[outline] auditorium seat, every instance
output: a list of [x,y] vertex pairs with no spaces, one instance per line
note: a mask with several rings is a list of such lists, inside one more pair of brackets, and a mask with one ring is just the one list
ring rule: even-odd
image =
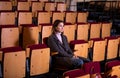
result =
[[12,11],[12,2],[11,1],[7,1],[3,0],[5,1],[0,1],[0,11]]
[[29,55],[30,59],[30,76],[32,76],[44,74],[49,72],[50,57],[50,49],[44,44],[39,44],[35,45],[29,45],[28,47],[30,50],[30,57]]
[[23,48],[19,47],[7,47],[5,48],[1,48],[0,51],[1,51],[3,55],[1,56],[3,56],[2,59],[3,57],[2,62],[3,69],[2,67],[3,71],[2,69],[3,74],[3,78],[21,78],[25,77],[26,66],[25,62],[26,64],[26,60],[25,51],[21,49]]
[[46,1],[45,4],[44,9],[45,7],[45,11],[51,12],[49,11],[55,11],[56,9],[56,4],[57,3],[53,2]]
[[73,50],[75,55],[86,58],[88,57],[88,42],[83,40],[74,40],[70,42],[70,46],[72,50]]
[[99,23],[90,23],[90,38],[88,39],[96,38],[100,38],[100,34],[101,24]]
[[89,30],[90,24],[88,23],[77,23],[76,35],[76,39],[79,40],[83,40],[88,41],[89,34]]
[[43,11],[44,3],[43,2],[35,1],[33,2],[31,2],[31,7],[33,15],[33,17],[37,17],[37,11]]
[[65,11],[65,23],[69,23],[74,24],[76,23],[76,19],[77,13],[72,11]]
[[38,25],[41,24],[45,24],[46,23],[50,24],[51,22],[51,16],[50,12],[44,11],[39,11],[38,14],[37,18],[38,16],[37,21],[38,19]]
[[90,74],[90,78],[104,78],[105,77],[103,72],[103,74],[102,74],[100,62],[98,61],[94,61],[96,62],[89,62],[84,64],[83,67],[83,68],[85,72],[86,73]]
[[76,25],[75,24],[65,23],[64,26],[64,33],[63,34],[67,36],[68,42],[73,41],[71,40],[75,40],[75,31]]
[[33,25],[29,24],[20,25],[22,26],[22,38],[21,36],[22,40],[21,41],[22,45],[21,45],[24,50],[28,45],[37,44],[39,44],[39,31],[38,26]]
[[63,73],[63,78],[90,78],[90,74],[86,73],[85,72],[83,69],[72,69],[74,70],[70,70]]
[[1,39],[0,44],[1,42],[0,47],[3,48],[8,47],[19,46],[19,28],[13,25],[2,25],[0,28],[0,39],[1,37],[0,41]]
[[115,76],[116,74],[117,78],[119,78],[120,76],[120,61],[118,60],[114,60],[112,61],[106,62],[105,69],[106,78],[108,77]]
[[106,46],[107,50],[105,51],[107,51],[106,56],[106,61],[113,60],[111,59],[116,59],[117,57],[118,51],[118,47],[119,41],[117,37],[113,37],[111,36],[109,37],[105,37],[106,43],[107,45]]
[[22,24],[32,24],[32,12],[24,11],[19,11],[18,14],[18,26]]
[[52,24],[41,24],[39,26],[41,25],[41,36],[42,44],[44,42],[43,39],[50,36],[52,32]]
[[107,37],[111,35],[111,31],[112,23],[108,22],[102,22],[101,25],[101,38],[103,38]]
[[63,12],[67,10],[67,6],[66,3],[61,2],[57,2],[56,4],[56,8],[58,9],[55,10]]
[[1,11],[0,14],[0,25],[15,25],[16,19],[15,21],[16,16],[16,13],[11,11]]
[[77,23],[87,23],[88,12],[77,12]]
[[30,3],[27,1],[17,1],[17,11],[30,11]]
[[64,21],[64,19],[65,13],[63,12],[57,11],[53,11],[52,14],[52,23],[54,23],[54,21],[59,19],[60,20]]
[[91,56],[92,60],[93,61],[104,61],[105,59],[105,48],[106,50],[105,46],[106,48],[106,43],[104,39],[96,38],[90,40],[91,43],[90,43],[92,47],[92,58]]

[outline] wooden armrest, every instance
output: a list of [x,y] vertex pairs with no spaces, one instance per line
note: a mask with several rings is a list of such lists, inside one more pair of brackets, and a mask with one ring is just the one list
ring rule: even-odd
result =
[[1,50],[0,52],[0,63],[2,60],[2,54],[3,54]]
[[59,53],[57,52],[51,52],[51,56],[57,55]]

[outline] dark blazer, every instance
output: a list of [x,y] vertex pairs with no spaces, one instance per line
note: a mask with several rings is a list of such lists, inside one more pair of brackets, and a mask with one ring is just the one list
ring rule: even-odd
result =
[[74,68],[72,67],[78,66],[82,64],[81,62],[83,62],[79,59],[74,59],[73,57],[73,53],[70,47],[69,46],[67,39],[67,37],[65,35],[61,34],[63,43],[60,42],[55,34],[53,34],[49,36],[48,39],[48,45],[50,48],[51,52],[58,52],[58,55],[54,56],[52,60],[54,60],[53,63],[58,65],[61,66],[65,66],[69,68]]
[[73,55],[73,53],[69,46],[67,39],[65,35],[61,34],[63,43],[60,42],[55,34],[51,34],[53,35],[49,36],[48,41],[48,45],[50,48],[51,52],[58,52],[58,56],[63,57],[72,57]]

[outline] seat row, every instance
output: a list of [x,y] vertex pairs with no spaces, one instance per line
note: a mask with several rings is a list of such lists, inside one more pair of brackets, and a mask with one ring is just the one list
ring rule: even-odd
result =
[[[21,25],[17,27],[18,26],[10,25],[0,25],[0,32],[1,42],[0,40],[1,44],[1,48],[12,46],[19,45],[23,46],[24,48],[29,44],[34,44],[43,43],[43,39],[46,37],[48,37],[51,33],[52,28],[52,24],[41,24],[38,26],[37,26],[30,24],[21,24]],[[72,41],[73,40],[83,40],[88,41],[93,38],[104,38],[110,36],[111,36],[111,23],[107,22],[105,23],[85,23],[71,24],[65,23],[64,29],[64,33],[67,37],[68,38],[68,42]],[[5,37],[7,36],[8,38]]]
[[[88,49],[92,48],[93,54],[94,56],[94,51],[96,56],[93,57],[92,60],[97,59],[100,61],[107,59],[117,58],[119,53],[119,50],[118,50],[120,42],[119,40],[119,36],[117,37],[110,37],[110,33],[108,36],[104,32],[105,36],[102,38],[96,36],[95,32],[91,34],[94,34],[94,37],[93,37],[88,40],[88,27],[85,27],[86,25],[90,26],[87,24],[79,24],[78,28],[81,27],[82,27],[81,30],[77,29],[77,34],[79,33],[80,38],[75,39],[75,29],[75,25],[70,24],[66,24],[64,28],[64,30],[65,30],[63,34],[67,35],[68,41],[71,45],[72,43],[71,48],[76,51],[75,53],[79,55],[77,56],[81,56],[87,58],[89,52]],[[29,25],[24,25],[19,27],[19,28],[15,26],[5,26],[2,28],[1,29],[1,44],[1,48],[17,46],[21,46],[24,49],[26,49],[29,45],[45,43],[45,38],[47,38],[51,33],[52,25],[47,24],[49,25],[44,25],[37,27],[39,26]],[[85,43],[85,45],[78,45],[81,43]],[[108,54],[108,57],[106,58],[105,54]],[[95,30],[99,31],[97,29],[93,29]],[[79,44],[75,46],[74,46],[75,44]],[[87,32],[85,28],[87,28]],[[89,30],[91,31],[93,32],[93,30]],[[105,31],[105,32],[109,33],[106,31]],[[98,54],[101,53],[101,55]],[[80,32],[83,31],[85,32]],[[82,34],[85,33],[87,34]],[[74,31],[72,31],[73,29]],[[94,25],[93,26],[94,28]]]
[[[1,48],[0,51],[0,59],[2,66],[2,76],[3,78],[7,78],[9,77],[11,78],[26,77],[26,70],[30,75],[28,76],[32,76],[41,75],[49,72],[50,66],[49,67],[50,61],[50,49],[44,44],[39,44],[35,45],[31,45],[26,48],[26,51],[24,50],[20,47],[13,47]],[[83,64],[82,68],[78,69],[74,69],[66,72],[65,71],[63,75],[64,77],[65,78],[72,78],[81,76],[80,77],[80,78],[84,78],[85,75],[85,78],[90,78],[90,76],[94,76],[91,78],[95,78],[95,76],[103,76],[98,78],[107,78],[108,75],[108,77],[115,76],[115,78],[120,77],[120,68],[119,70],[120,65],[120,61],[118,60],[114,60],[106,62],[105,62],[105,66],[102,66],[102,68],[105,68],[105,71],[101,71],[101,68],[100,61],[96,61],[90,62]],[[30,53],[29,54],[27,58],[29,58],[29,60],[30,61],[26,60],[26,57],[28,53]],[[25,52],[29,52],[27,53]]]
[[48,23],[48,24],[52,23],[57,19],[63,20],[63,21],[67,23],[71,23],[73,24],[77,22],[78,23],[83,22],[87,22],[88,12],[80,12],[66,11],[62,12],[58,11],[49,12],[45,11],[39,11],[35,13],[30,12],[26,11],[10,12],[11,11],[6,12],[2,11],[0,13],[0,25],[9,25],[9,24],[13,25],[17,25],[17,26],[21,24],[32,24],[36,25]]
[[0,7],[1,5],[0,10],[1,12],[2,10],[5,11],[9,10],[10,11],[30,11],[35,12],[39,10],[40,11],[66,11],[67,7],[66,3],[60,2],[51,2],[47,0],[45,1],[11,1],[13,2],[9,1],[0,1]]

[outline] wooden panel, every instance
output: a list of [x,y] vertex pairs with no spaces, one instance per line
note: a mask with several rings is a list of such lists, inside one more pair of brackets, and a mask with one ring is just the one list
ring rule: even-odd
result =
[[43,74],[49,72],[49,67],[50,53],[50,49],[48,48],[43,48],[45,49],[40,49],[32,50],[31,61],[30,59],[31,63],[30,61],[31,65],[30,63],[31,68],[30,66],[31,70],[30,68],[30,73],[31,77],[33,75],[38,75]]
[[21,78],[25,77],[25,65],[26,61],[25,63],[26,58],[25,55],[25,51],[18,51],[20,52],[15,52],[5,53],[4,56],[4,61],[3,65],[4,69],[3,67],[3,71],[4,75],[3,73],[4,78]]

